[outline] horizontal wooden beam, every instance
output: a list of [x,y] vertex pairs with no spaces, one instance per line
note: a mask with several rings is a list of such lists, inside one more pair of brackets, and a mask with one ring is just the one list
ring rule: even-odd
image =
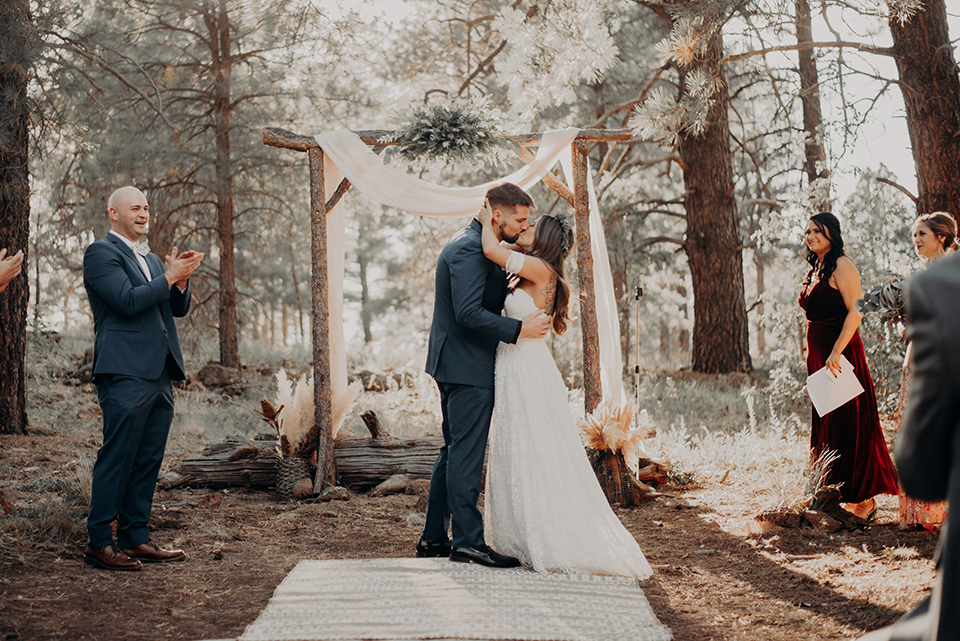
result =
[[[305,151],[319,146],[314,137],[294,133],[284,129],[271,127],[262,129],[263,141],[265,145],[300,151]],[[628,129],[611,130],[591,129],[582,129],[577,136],[576,140],[585,142],[604,141],[630,141],[633,137],[632,131]],[[382,137],[392,138],[396,132],[387,130],[360,130],[353,132],[364,142],[370,145],[381,146],[399,144],[396,142],[381,142]],[[537,143],[542,137],[542,133],[527,133],[506,135],[506,139],[519,144]]]

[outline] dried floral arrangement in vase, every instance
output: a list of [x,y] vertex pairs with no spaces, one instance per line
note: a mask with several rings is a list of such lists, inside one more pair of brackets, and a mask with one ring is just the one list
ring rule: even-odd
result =
[[259,414],[276,431],[278,439],[277,453],[280,459],[277,482],[278,492],[283,499],[304,498],[296,494],[306,494],[307,484],[312,492],[311,478],[318,444],[318,427],[314,421],[313,379],[305,374],[294,384],[282,369],[277,375],[277,397],[275,403],[262,398]]
[[632,403],[614,404],[609,400],[602,403],[584,419],[578,421],[581,432],[581,440],[586,448],[595,472],[607,498],[613,504],[628,506],[634,505],[651,493],[651,488],[645,485],[643,481],[660,483],[666,480],[666,465],[652,461],[645,456],[641,447],[641,441],[654,435],[656,428],[645,411],[641,411],[637,417],[637,425],[633,424],[636,411]]
[[[261,399],[261,409],[257,413],[276,431],[278,439],[277,453],[280,459],[277,487],[282,498],[302,498],[312,492],[312,484],[307,491],[306,484],[300,483],[303,479],[310,479],[316,464],[319,434],[319,427],[315,421],[314,380],[312,374],[301,376],[294,384],[282,368],[277,375],[277,395],[274,403],[266,399]],[[355,381],[339,394],[335,394],[332,400],[332,419],[333,437],[336,438],[346,416],[362,388],[360,381]]]

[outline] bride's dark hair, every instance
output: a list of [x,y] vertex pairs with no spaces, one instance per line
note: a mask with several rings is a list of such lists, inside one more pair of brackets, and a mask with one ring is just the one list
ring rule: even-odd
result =
[[527,252],[528,255],[539,258],[546,263],[556,277],[557,282],[556,291],[552,306],[548,311],[552,316],[553,329],[558,334],[565,333],[570,293],[570,289],[564,277],[564,260],[567,256],[573,243],[573,232],[568,222],[564,219],[548,215],[543,215],[536,222],[534,243]]
[[821,265],[818,255],[807,247],[805,254],[805,259],[812,266],[804,281],[804,285],[809,285],[815,272],[819,281],[829,279],[835,271],[838,259],[845,255],[844,248],[844,243],[841,232],[840,223],[836,216],[830,212],[821,212],[809,218],[831,243],[830,249],[826,254]]

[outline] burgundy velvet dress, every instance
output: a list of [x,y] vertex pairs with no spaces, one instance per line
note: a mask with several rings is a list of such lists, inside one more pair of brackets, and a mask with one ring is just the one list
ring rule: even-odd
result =
[[[812,408],[811,449],[815,458],[828,449],[840,454],[827,475],[826,483],[839,485],[843,502],[858,503],[879,494],[898,494],[897,476],[881,430],[873,383],[868,368],[862,341],[858,329],[842,353],[851,364],[865,392],[821,418]],[[829,285],[828,279],[806,287],[800,294],[799,304],[806,311],[807,325],[807,370],[809,375],[822,368],[840,335],[847,312],[841,293]]]

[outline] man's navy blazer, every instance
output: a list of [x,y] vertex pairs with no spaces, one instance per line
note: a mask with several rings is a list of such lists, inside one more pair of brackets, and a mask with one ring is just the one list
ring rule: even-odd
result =
[[152,279],[148,282],[131,248],[114,234],[110,233],[105,237],[91,244],[83,256],[83,278],[94,319],[95,337],[93,371],[94,381],[99,375],[113,374],[126,375],[153,380],[160,378],[169,354],[172,358],[170,377],[174,380],[184,380],[186,374],[174,318],[185,316],[189,310],[191,297],[189,287],[182,293],[176,285],[171,287],[163,275],[164,268],[159,258],[151,253],[145,257]]
[[437,382],[470,385],[494,389],[494,363],[497,347],[500,342],[516,344],[523,322],[500,315],[507,293],[506,276],[504,270],[484,256],[481,240],[481,225],[475,218],[470,224],[455,235],[442,250],[437,263],[434,313],[429,341],[426,370]]

